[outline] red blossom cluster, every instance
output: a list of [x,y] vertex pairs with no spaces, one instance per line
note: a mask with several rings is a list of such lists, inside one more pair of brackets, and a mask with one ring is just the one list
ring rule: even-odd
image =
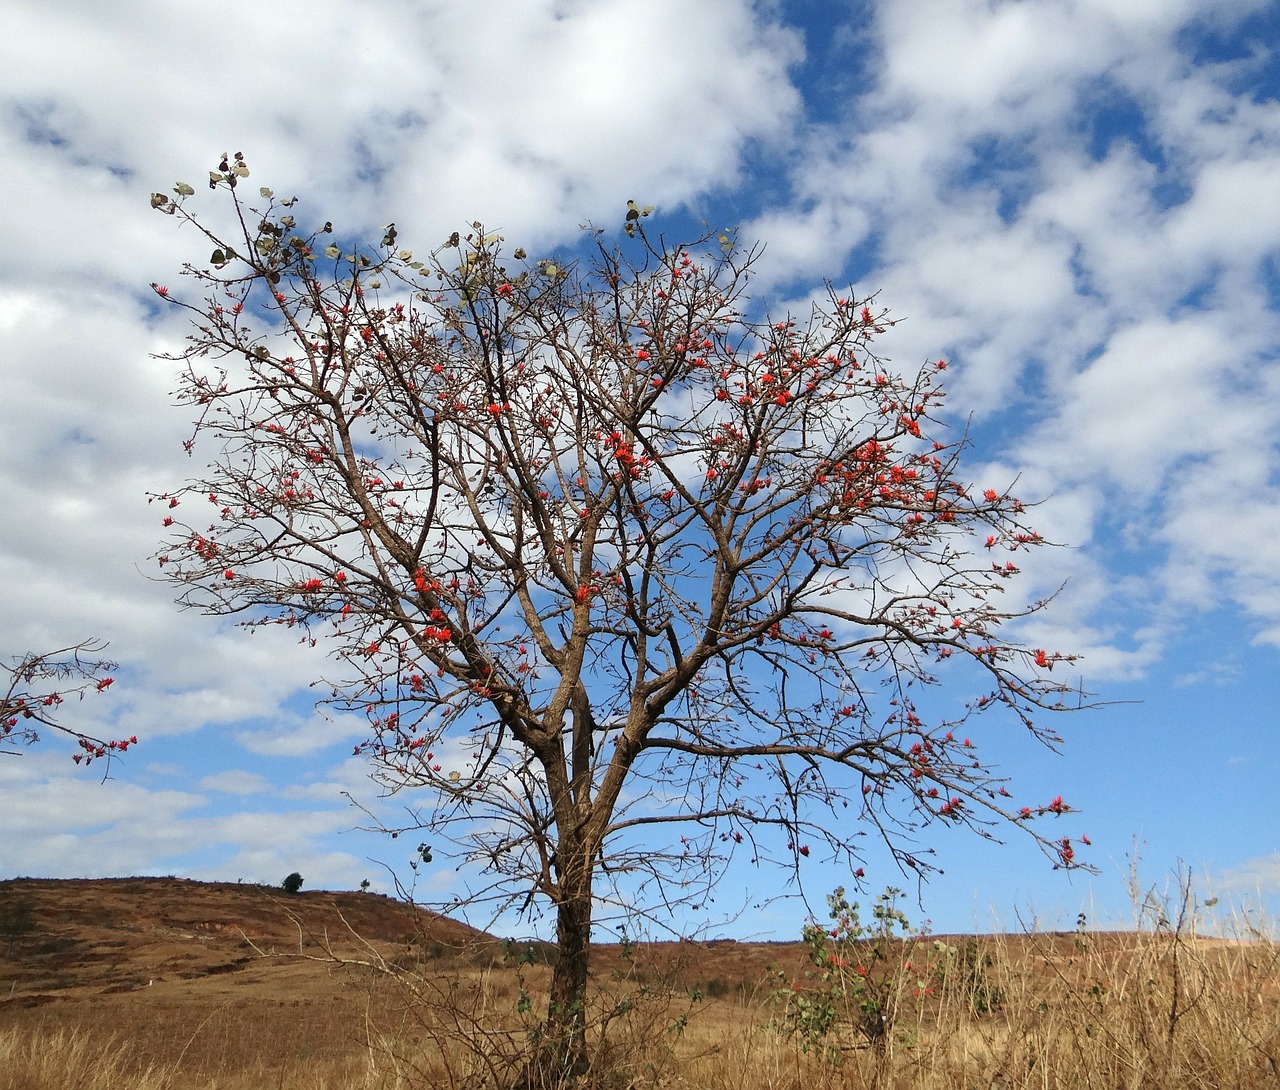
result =
[[[108,741],[95,738],[63,723],[59,718],[70,697],[82,698],[88,693],[105,693],[115,684],[115,677],[106,671],[114,668],[115,664],[87,657],[102,647],[93,640],[51,653],[26,655],[11,665],[0,666],[11,675],[7,691],[0,691],[0,747],[21,742],[31,744],[38,740],[38,728],[45,726],[75,738],[79,752],[72,755],[77,764],[124,752],[138,741],[137,737]],[[58,682],[57,688],[44,688],[42,682]]]

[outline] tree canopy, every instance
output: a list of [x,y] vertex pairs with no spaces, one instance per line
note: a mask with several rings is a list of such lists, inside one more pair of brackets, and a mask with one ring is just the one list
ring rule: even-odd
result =
[[[157,495],[169,537],[156,559],[187,605],[256,625],[288,625],[329,652],[333,700],[369,715],[368,753],[387,788],[409,793],[422,824],[493,878],[494,893],[555,909],[559,952],[548,1023],[567,1063],[583,1063],[580,1004],[594,910],[612,898],[629,909],[700,901],[730,856],[797,869],[809,854],[840,860],[859,875],[865,835],[878,834],[905,868],[931,868],[919,834],[929,824],[1024,827],[1060,867],[1076,865],[1072,839],[1040,832],[1032,819],[1069,810],[1061,798],[1018,806],[969,738],[974,720],[997,713],[1052,745],[1042,714],[1080,705],[1083,696],[1060,668],[1072,656],[1017,643],[1010,625],[1044,603],[1005,604],[1021,553],[1046,545],[1005,483],[970,484],[960,473],[965,441],[941,424],[943,360],[902,375],[876,356],[875,340],[893,321],[877,302],[824,288],[802,310],[770,315],[748,292],[757,252],[718,232],[674,246],[648,230],[648,209],[629,207],[621,237],[591,229],[586,256],[535,260],[475,223],[418,260],[387,226],[378,247],[349,243],[331,227],[300,228],[294,200],[247,188],[248,167],[239,155],[222,159],[209,184],[231,200],[234,229],[218,232],[193,210],[193,187],[152,196],[153,206],[204,231],[213,253],[184,270],[198,294],[157,293],[190,313],[193,332],[178,362],[180,399],[195,415],[193,478]],[[972,690],[956,702],[927,696],[942,681]]]

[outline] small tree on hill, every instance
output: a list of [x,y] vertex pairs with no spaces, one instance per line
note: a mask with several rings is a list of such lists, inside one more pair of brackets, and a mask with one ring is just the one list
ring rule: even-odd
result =
[[303,876],[297,872],[291,872],[282,882],[281,887],[287,894],[296,894],[300,892],[304,881]]
[[[858,868],[863,835],[879,834],[905,868],[930,868],[915,834],[929,824],[1024,827],[1060,866],[1075,865],[1071,841],[1037,832],[1028,819],[1068,809],[1061,800],[1017,808],[969,739],[978,718],[998,711],[1051,744],[1038,713],[1079,704],[1079,694],[1052,669],[1068,657],[1011,642],[1005,627],[1029,611],[1001,604],[1020,553],[1043,544],[1005,487],[972,487],[957,474],[963,441],[937,437],[942,361],[903,378],[874,356],[873,339],[891,322],[875,304],[826,291],[807,312],[754,320],[746,293],[754,257],[723,235],[669,247],[644,232],[645,213],[632,206],[617,244],[600,231],[582,262],[534,261],[477,226],[417,261],[388,226],[379,247],[352,246],[298,225],[294,201],[244,192],[248,169],[239,155],[209,175],[234,209],[234,231],[217,232],[191,210],[188,185],[151,202],[206,234],[212,258],[184,269],[204,297],[165,297],[189,312],[195,329],[178,361],[180,398],[198,418],[190,444],[204,466],[184,487],[156,495],[170,538],[157,559],[187,605],[324,640],[343,673],[332,683],[335,701],[367,712],[373,731],[364,746],[388,786],[423,800],[423,824],[493,876],[496,891],[554,908],[558,949],[541,1058],[552,1074],[586,1069],[584,999],[596,905],[699,903],[733,854],[797,871],[814,852]],[[926,691],[945,675],[974,693],[948,710]]]
[[87,641],[49,652],[25,654],[9,663],[0,663],[0,670],[8,675],[8,685],[0,695],[0,753],[10,753],[39,741],[41,725],[76,739],[77,750],[71,757],[78,764],[89,765],[95,760],[122,753],[137,742],[136,736],[117,740],[103,740],[66,725],[61,718],[64,705],[72,698],[82,700],[87,693],[103,693],[115,683],[111,672],[117,668],[116,663],[96,657],[106,646],[96,641]]

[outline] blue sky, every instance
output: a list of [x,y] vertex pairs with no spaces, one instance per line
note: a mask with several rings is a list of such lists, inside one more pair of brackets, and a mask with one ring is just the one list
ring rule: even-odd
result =
[[[0,270],[0,569],[5,657],[98,635],[123,664],[109,697],[73,708],[87,730],[142,739],[105,783],[76,770],[58,741],[0,763],[0,876],[166,874],[276,882],[295,869],[313,886],[389,888],[389,868],[407,874],[407,847],[363,832],[342,791],[382,808],[353,749],[363,725],[316,714],[308,686],[323,664],[288,641],[179,612],[146,565],[160,533],[144,496],[182,480],[185,419],[170,403],[173,373],[153,356],[181,342],[181,319],[154,308],[150,282],[170,283],[203,243],[150,210],[149,193],[201,178],[224,150],[243,150],[257,182],[296,194],[347,232],[369,236],[394,219],[405,245],[429,246],[476,219],[536,252],[573,245],[583,221],[614,222],[630,197],[655,205],[671,230],[705,221],[766,245],[754,293],[786,305],[827,278],[873,292],[904,321],[881,344],[903,368],[948,357],[954,426],[972,429],[971,478],[1018,479],[1019,495],[1041,498],[1039,529],[1067,545],[1024,567],[1027,599],[1066,587],[1022,632],[1028,644],[1080,651],[1084,682],[1112,704],[1060,724],[1067,741],[1059,757],[994,731],[986,750],[1030,797],[1064,793],[1092,841],[1097,878],[1059,873],[1017,836],[1000,848],[942,829],[931,839],[945,873],[923,890],[920,914],[945,931],[1017,925],[1018,916],[1071,926],[1081,909],[1101,924],[1129,919],[1128,859],[1137,845],[1148,884],[1161,884],[1183,859],[1204,895],[1280,908],[1280,762],[1274,745],[1280,681],[1280,4],[1239,0],[882,0],[862,3],[653,0],[538,0],[499,4],[282,2],[181,5],[0,0],[0,133],[7,172],[0,219],[9,259]],[[795,937],[805,908],[785,901],[723,927],[723,934]],[[782,876],[733,870],[716,905],[750,904]],[[421,878],[423,892],[448,895],[468,878],[439,863]],[[844,877],[816,865],[807,882],[815,904]],[[902,881],[882,859],[868,860],[875,887]]]

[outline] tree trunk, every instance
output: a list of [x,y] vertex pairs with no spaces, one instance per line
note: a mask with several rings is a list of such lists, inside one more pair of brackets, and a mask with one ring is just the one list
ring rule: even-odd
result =
[[530,1080],[537,1090],[549,1090],[573,1084],[587,1073],[590,1063],[586,1038],[587,1001],[592,913],[592,874],[589,859],[584,852],[564,851],[566,844],[561,840],[560,900],[557,906],[557,958],[552,975],[549,1004],[540,1053],[536,1060],[538,1081]]

